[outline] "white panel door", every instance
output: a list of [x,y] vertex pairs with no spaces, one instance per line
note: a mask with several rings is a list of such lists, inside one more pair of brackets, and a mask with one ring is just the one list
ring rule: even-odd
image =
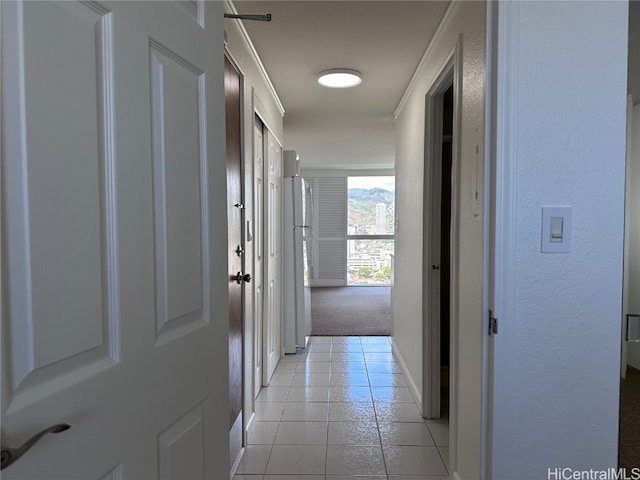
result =
[[264,160],[263,124],[256,116],[254,126],[254,210],[255,219],[254,236],[255,240],[253,244],[254,250],[254,281],[253,285],[254,291],[254,350],[255,366],[254,379],[255,383],[254,388],[255,395],[258,395],[263,384],[263,367],[264,363],[263,348],[263,328],[264,290],[263,286],[264,264],[264,207]]
[[266,191],[265,212],[265,252],[266,256],[265,293],[266,306],[264,311],[266,332],[264,349],[265,361],[263,384],[267,386],[282,354],[282,259],[281,255],[282,207],[282,151],[281,147],[271,133],[266,130],[267,152],[267,158],[265,164]]
[[153,2],[2,2],[2,233],[2,445],[17,447],[39,430],[54,424],[69,423],[69,431],[47,435],[1,474],[4,479],[176,479],[229,478],[228,429],[228,394],[225,178],[223,124],[223,37],[221,4]]

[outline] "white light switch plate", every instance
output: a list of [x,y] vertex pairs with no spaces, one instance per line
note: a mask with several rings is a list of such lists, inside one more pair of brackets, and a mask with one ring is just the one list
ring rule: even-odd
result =
[[[571,207],[567,206],[555,206],[553,207],[542,207],[542,220],[541,249],[542,253],[569,253],[571,248],[572,219],[571,218]],[[552,222],[555,227],[554,230],[555,235],[552,236]],[[558,232],[562,235],[558,238]]]

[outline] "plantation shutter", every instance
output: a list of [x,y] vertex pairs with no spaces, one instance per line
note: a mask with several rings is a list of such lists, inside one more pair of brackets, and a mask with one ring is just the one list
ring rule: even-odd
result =
[[347,274],[347,177],[316,177],[307,179],[313,185],[314,203],[314,266],[311,281],[311,286],[346,286]]

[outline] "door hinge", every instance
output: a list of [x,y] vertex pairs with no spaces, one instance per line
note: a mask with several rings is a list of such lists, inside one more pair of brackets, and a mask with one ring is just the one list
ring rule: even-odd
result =
[[488,335],[491,336],[496,335],[498,332],[498,320],[497,318],[493,316],[493,314],[492,310],[489,310],[488,332]]

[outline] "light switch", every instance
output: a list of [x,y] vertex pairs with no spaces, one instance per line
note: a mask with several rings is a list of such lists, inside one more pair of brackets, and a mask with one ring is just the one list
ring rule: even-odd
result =
[[571,242],[571,207],[565,206],[560,206],[556,207],[542,207],[542,220],[541,251],[544,253],[566,253],[570,252]]
[[550,217],[550,242],[557,243],[561,243],[563,240],[563,217]]

